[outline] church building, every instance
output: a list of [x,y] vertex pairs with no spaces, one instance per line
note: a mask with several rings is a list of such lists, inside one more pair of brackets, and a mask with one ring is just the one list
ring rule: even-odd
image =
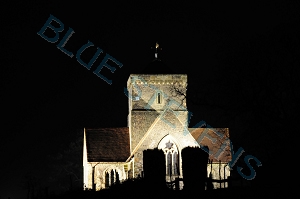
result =
[[[158,44],[156,46],[155,59],[150,63],[143,74],[131,74],[128,79],[127,84],[128,108],[129,109],[127,127],[110,128],[84,128],[83,159],[83,175],[84,189],[92,189],[99,190],[108,187],[117,181],[121,182],[129,178],[143,177],[143,152],[144,150],[157,148],[163,150],[166,160],[166,182],[174,181],[177,178],[185,178],[182,169],[182,162],[181,151],[186,147],[199,147],[208,146],[209,150],[209,158],[210,162],[207,166],[208,175],[211,175],[213,179],[226,179],[230,174],[230,170],[228,164],[231,160],[231,155],[229,141],[229,128],[204,128],[206,127],[192,128],[188,128],[189,114],[185,97],[187,88],[188,78],[186,74],[173,74],[157,56]],[[214,182],[214,188],[220,188],[221,184]]]

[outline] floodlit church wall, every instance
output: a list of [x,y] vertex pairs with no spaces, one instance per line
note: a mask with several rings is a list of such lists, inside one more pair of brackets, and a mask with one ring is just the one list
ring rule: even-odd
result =
[[[211,172],[212,174],[212,179],[219,180],[227,179],[230,175],[230,169],[228,165],[228,163],[220,163],[222,164],[217,163],[207,164],[207,172],[208,176],[207,176],[208,178]],[[224,183],[213,182],[213,185],[215,189],[219,188],[227,188],[229,183],[225,182],[225,187],[224,187]],[[225,172],[225,177],[224,175]]]
[[[85,189],[92,189],[92,166],[95,166],[94,173],[94,182],[96,185],[96,189],[97,191],[102,189],[105,188],[106,188],[105,181],[105,174],[108,173],[109,173],[109,183],[110,185],[115,182],[116,182],[116,176],[115,172],[116,172],[118,173],[120,182],[125,181],[123,180],[127,179],[127,174],[125,171],[124,167],[124,163],[110,163],[104,162],[102,163],[91,163],[87,165],[87,173],[88,179],[85,183]],[[114,173],[114,182],[111,181],[111,171],[113,171]]]
[[[129,99],[129,103],[131,106],[129,110],[136,109],[149,109],[162,110],[166,108],[170,103],[174,108],[178,109],[178,104],[181,110],[186,109],[186,99],[182,100],[181,96],[175,96],[172,89],[176,84],[182,88],[186,88],[187,84],[187,76],[182,74],[183,75],[131,75],[129,79],[127,84],[129,95]],[[157,96],[160,92],[161,100],[160,104],[157,100]],[[186,89],[182,89],[183,93],[186,94]]]
[[135,178],[141,176],[143,169],[143,152],[144,148],[140,148],[139,151],[138,149],[134,156],[134,176]]
[[91,164],[88,164],[88,163],[84,165],[84,187],[85,191],[87,189],[92,189],[92,168]]
[[131,103],[133,104],[132,109],[136,109],[163,110],[167,108],[167,107],[174,110],[185,110],[186,108],[185,104],[186,106],[185,100],[178,96],[172,96],[171,89],[172,91],[172,86],[170,85],[136,85],[132,87],[134,91],[139,92],[136,90],[140,90],[140,96],[139,100],[135,100]]
[[131,135],[131,149],[133,150],[137,145],[142,138],[151,126],[155,120],[159,115],[160,114],[154,111],[132,111],[130,115],[131,117],[130,131]]
[[147,133],[147,137],[139,147],[135,154],[135,171],[136,175],[141,174],[141,173],[143,169],[143,150],[157,148],[161,140],[166,136],[171,135],[172,139],[177,145],[179,151],[180,173],[182,173],[181,168],[182,170],[182,164],[181,155],[180,153],[183,148],[190,146],[199,146],[197,142],[195,140],[191,135],[192,134],[184,132],[185,128],[176,117],[174,114],[170,114],[166,113],[164,120],[165,119],[171,122],[172,123],[167,123],[167,122],[161,119],[159,119],[154,125],[153,123],[153,128]]
[[[181,150],[186,147],[199,147],[199,144],[190,133],[188,127],[188,113],[186,102],[182,95],[174,95],[174,87],[180,88],[184,95],[186,94],[187,80],[187,75],[183,74],[175,75],[148,75],[141,75],[130,75],[127,84],[129,105],[128,124],[130,136],[130,152],[134,154],[131,158],[130,162],[126,163],[110,162],[103,162],[99,163],[93,162],[87,162],[86,139],[84,133],[84,154],[83,158],[84,174],[84,181],[85,189],[92,189],[93,169],[94,165],[94,182],[96,185],[96,190],[100,190],[110,185],[116,181],[116,172],[118,173],[120,182],[128,178],[141,176],[143,169],[143,150],[158,148],[165,150],[165,156],[171,149],[166,146],[166,141],[170,140],[176,147],[176,152],[178,152],[178,158],[175,162],[179,162],[179,177],[182,178],[182,163]],[[226,179],[230,174],[230,170],[226,163],[215,163],[207,165],[208,176],[211,172],[213,179]],[[215,153],[219,151],[219,145],[214,145],[209,149]],[[225,139],[229,136],[228,130],[222,129],[215,129],[225,134]],[[213,182],[214,188],[219,188],[224,187],[224,183],[221,184]],[[219,138],[208,130],[210,137]],[[204,138],[203,141],[204,142],[209,138]],[[229,187],[226,182],[225,187]],[[168,177],[165,178],[168,182]]]
[[[129,112],[128,126],[130,127],[131,143],[131,150],[133,150],[137,145],[157,118],[161,116],[163,110],[167,108],[174,110],[173,114],[175,114],[182,124],[179,125],[187,125],[187,119],[188,113],[186,109],[186,102],[179,97],[172,96],[172,87],[176,84],[181,85],[185,88],[187,84],[187,76],[182,74],[180,75],[130,75],[127,84],[129,95],[129,107],[130,105]],[[158,93],[160,93],[160,103],[158,103]],[[151,110],[157,110],[152,112]],[[184,94],[186,91],[184,89]]]
[[188,111],[176,111],[175,113],[178,119],[181,123],[186,129],[187,131],[188,129]]

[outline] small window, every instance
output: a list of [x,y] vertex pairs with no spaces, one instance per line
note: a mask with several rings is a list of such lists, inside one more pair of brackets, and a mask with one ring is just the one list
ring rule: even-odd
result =
[[110,178],[109,180],[109,174],[107,171],[105,174],[105,187],[109,187],[110,181],[109,183]]
[[111,171],[111,177],[110,175],[111,179],[110,184],[111,186],[115,181],[114,175],[114,171],[112,169]]
[[161,104],[161,93],[157,93],[157,103],[160,104]]

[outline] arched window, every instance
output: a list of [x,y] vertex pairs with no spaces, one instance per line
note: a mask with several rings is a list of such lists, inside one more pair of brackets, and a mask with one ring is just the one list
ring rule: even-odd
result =
[[115,183],[120,182],[120,175],[117,171],[116,169],[110,169],[112,170],[107,170],[105,173],[105,187],[108,187]]
[[166,163],[167,169],[166,175],[167,174],[168,175],[172,174],[172,154],[169,152],[168,151],[166,155],[167,159]]
[[166,136],[166,137],[162,139],[158,146],[159,149],[162,149],[165,155],[166,161],[166,175],[169,176],[175,176],[180,175],[179,168],[179,154],[178,149],[176,145],[169,136]]
[[120,183],[119,177],[119,173],[115,170],[116,180],[115,181],[116,183]]
[[115,182],[114,177],[114,172],[115,171],[111,170],[111,177],[110,175],[111,179],[110,184],[111,185]]
[[109,173],[107,172],[105,172],[105,187],[109,187],[109,183],[110,185],[109,180]]
[[173,173],[175,175],[179,175],[180,171],[179,173],[179,159],[178,161],[179,157],[178,159],[178,154],[179,153],[175,152],[174,151],[173,158],[174,165],[173,170],[174,168]]

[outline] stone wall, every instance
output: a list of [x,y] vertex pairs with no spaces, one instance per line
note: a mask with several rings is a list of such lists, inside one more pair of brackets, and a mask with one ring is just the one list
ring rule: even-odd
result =
[[[186,95],[187,80],[187,76],[182,74],[183,75],[130,75],[127,84],[127,88],[129,92],[129,100],[129,112],[135,109],[160,110],[164,110],[169,104],[170,101],[173,105],[172,109],[182,110],[186,109],[186,100],[181,97],[183,96],[174,95],[174,89],[171,89],[175,86],[182,89],[180,90]],[[158,91],[159,93],[160,91],[162,99],[161,103],[158,103],[156,99]]]
[[[143,169],[142,160],[143,160],[142,153],[143,155],[143,150],[157,148],[160,142],[165,136],[169,135],[174,139],[172,139],[176,144],[180,152],[184,147],[191,146],[199,146],[195,140],[190,134],[186,132],[186,129],[178,119],[172,111],[163,113],[162,111],[159,113],[164,115],[157,120],[147,134],[147,138],[141,143],[138,149],[134,155],[135,159],[135,173],[140,174]],[[181,154],[179,152],[180,167],[181,171]]]
[[146,111],[132,111],[130,115],[131,119],[130,131],[131,137],[131,149],[134,150],[134,149],[151,126],[155,120],[159,115],[159,113],[155,111],[150,111],[144,110]]
[[90,163],[86,165],[87,170],[88,180],[89,181],[85,182],[85,189],[91,189],[93,188],[92,183],[92,176],[93,168],[91,167],[94,167],[94,182],[96,185],[96,189],[97,191],[102,189],[105,188],[105,173],[108,172],[109,172],[110,174],[111,170],[117,171],[119,175],[119,180],[122,181],[123,181],[128,178],[128,171],[129,170],[125,171],[126,164],[127,168],[131,169],[130,165],[129,168],[128,166],[131,163],[114,163],[104,162],[102,163]]
[[[97,190],[105,188],[105,172],[116,171],[119,173],[119,179],[122,181],[128,178],[137,177],[142,175],[143,167],[143,152],[144,150],[157,148],[163,138],[170,138],[177,146],[179,157],[180,176],[182,179],[182,165],[181,150],[189,146],[194,147],[199,145],[188,129],[188,113],[185,99],[180,95],[174,95],[174,87],[180,88],[182,93],[186,95],[187,79],[187,75],[182,74],[176,75],[133,75],[129,77],[127,84],[127,88],[129,92],[129,105],[128,124],[130,135],[131,153],[135,153],[131,162],[127,163],[105,162],[97,163],[87,163],[86,156],[84,156],[84,181],[86,189],[92,189],[92,174],[94,166],[94,181]],[[224,167],[227,163],[218,164],[214,163],[207,167],[208,174],[212,174],[212,179],[224,179]],[[227,165],[225,168],[225,179],[231,174]],[[214,183],[215,189],[220,187],[220,183]],[[158,103],[158,93],[161,94],[160,103]],[[225,187],[229,186],[226,183]]]
[[[212,179],[220,180],[227,179],[230,175],[230,169],[227,163],[220,163],[222,164],[216,163],[211,164],[213,165],[209,164],[207,166],[207,170],[208,176],[207,176],[208,178],[211,172],[212,174]],[[221,183],[213,182],[213,185],[215,189],[219,188],[226,188],[228,187],[228,183],[226,182],[224,187],[224,183]],[[225,171],[224,170],[225,167]],[[224,175],[225,172],[225,176]]]

